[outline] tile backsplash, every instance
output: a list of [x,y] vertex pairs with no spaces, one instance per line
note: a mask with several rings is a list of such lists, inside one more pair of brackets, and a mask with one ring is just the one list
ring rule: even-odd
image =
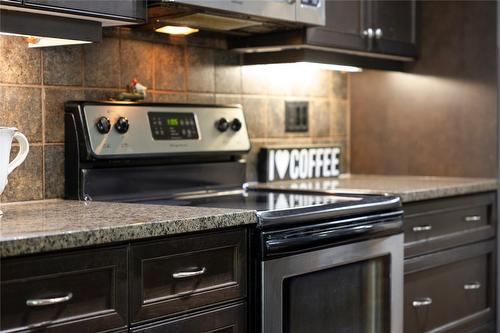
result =
[[[100,100],[114,97],[135,77],[148,88],[147,101],[158,102],[220,103],[238,103],[243,105],[253,147],[248,157],[248,180],[256,180],[256,154],[263,145],[296,145],[322,143],[334,143],[343,147],[343,170],[348,171],[349,154],[348,124],[349,120],[348,79],[346,74],[291,65],[253,66],[240,66],[240,55],[222,49],[193,46],[187,43],[172,42],[166,37],[164,41],[158,36],[151,37],[154,33],[131,34],[127,29],[115,29],[105,34],[102,43],[84,45],[55,47],[42,49],[28,49],[22,38],[0,36],[0,126],[14,126],[26,135],[31,144],[30,153],[25,163],[10,175],[9,183],[0,200],[4,202],[58,198],[63,196],[64,180],[64,140],[63,105],[65,101],[77,99]],[[285,100],[309,100],[309,131],[304,133],[285,133]],[[11,155],[18,151],[15,144]]]

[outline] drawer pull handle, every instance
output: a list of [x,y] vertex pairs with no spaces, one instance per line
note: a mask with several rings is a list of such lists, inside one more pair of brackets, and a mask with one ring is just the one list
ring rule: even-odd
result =
[[73,298],[73,294],[69,292],[66,296],[50,298],[42,299],[29,299],[26,301],[26,305],[29,306],[43,306],[57,304],[67,302]]
[[477,290],[481,288],[481,283],[479,282],[472,282],[464,285],[464,289],[467,290]]
[[432,230],[432,226],[430,225],[423,225],[421,226],[415,226],[411,229],[415,232],[419,232],[430,231]]
[[204,274],[206,273],[206,268],[204,267],[203,266],[200,270],[194,271],[181,272],[173,273],[172,276],[173,278],[178,279],[186,278],[203,275]]
[[413,307],[421,307],[428,306],[432,304],[432,300],[430,297],[427,297],[423,298],[417,299],[412,302]]
[[466,222],[477,222],[481,221],[481,216],[479,215],[473,215],[471,216],[467,216],[464,218]]

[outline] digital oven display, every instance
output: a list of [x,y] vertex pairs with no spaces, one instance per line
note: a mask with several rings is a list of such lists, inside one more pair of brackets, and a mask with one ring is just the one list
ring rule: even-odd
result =
[[199,135],[197,129],[195,117],[193,113],[159,112],[149,112],[148,115],[151,131],[154,140],[180,140],[199,139]]

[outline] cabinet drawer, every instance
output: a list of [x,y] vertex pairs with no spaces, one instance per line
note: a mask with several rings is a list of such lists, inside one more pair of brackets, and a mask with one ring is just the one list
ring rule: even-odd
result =
[[131,310],[133,322],[184,312],[191,309],[245,297],[246,289],[246,230],[241,230],[175,238],[132,246],[131,255]]
[[1,281],[1,314],[0,327],[2,331],[15,331],[42,327],[51,332],[91,331],[98,332],[127,326],[127,251],[125,247],[118,248],[95,250],[84,250],[69,254],[47,255],[2,260]]
[[439,332],[463,332],[493,319],[494,313],[495,280],[494,255],[495,241],[489,241],[475,244],[412,259],[405,261],[405,291],[404,320],[406,333]]
[[198,314],[186,316],[182,318],[155,324],[131,330],[132,333],[176,333],[180,332],[199,333],[246,333],[246,311],[244,303],[232,306],[214,310]]
[[496,197],[494,193],[473,195],[447,199],[429,201],[418,203],[411,203],[404,206],[405,212],[405,222],[404,226],[405,236],[405,256],[409,257],[487,239],[495,236],[496,206]]

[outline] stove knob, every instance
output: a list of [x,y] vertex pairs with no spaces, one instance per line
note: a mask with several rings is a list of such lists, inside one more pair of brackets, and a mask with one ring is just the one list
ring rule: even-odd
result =
[[97,129],[98,132],[102,134],[106,134],[110,131],[111,127],[111,125],[110,121],[107,117],[103,116],[98,119],[95,125]]
[[216,123],[216,127],[220,132],[224,132],[227,131],[230,125],[228,121],[224,118],[220,118]]
[[242,126],[242,124],[240,120],[236,118],[231,122],[231,129],[236,132],[240,130]]
[[120,117],[115,124],[115,128],[119,133],[123,134],[127,132],[129,128],[129,122],[127,118],[125,117]]

